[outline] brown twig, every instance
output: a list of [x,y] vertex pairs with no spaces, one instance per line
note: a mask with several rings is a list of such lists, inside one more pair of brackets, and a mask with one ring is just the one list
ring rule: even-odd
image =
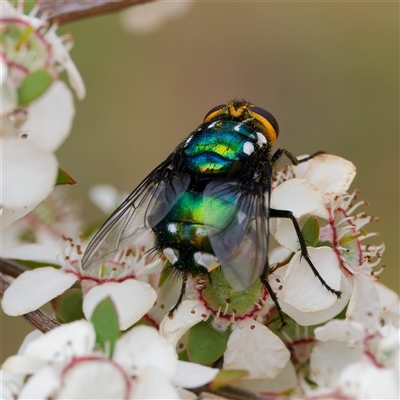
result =
[[44,15],[47,21],[62,24],[90,17],[114,12],[136,5],[149,2],[153,0],[81,0],[77,1],[63,0],[36,0],[39,7],[38,16]]
[[23,265],[11,260],[0,258],[0,272],[4,274],[12,277],[15,278],[18,276],[22,273],[29,269]]
[[[40,310],[37,310],[23,315],[21,316],[27,320],[27,321],[37,329],[44,333],[49,331],[54,328],[60,325],[58,322]],[[2,298],[5,291],[10,284],[8,280],[4,277],[2,273],[0,273],[0,297]],[[10,261],[8,260],[2,260],[2,266],[4,261]]]

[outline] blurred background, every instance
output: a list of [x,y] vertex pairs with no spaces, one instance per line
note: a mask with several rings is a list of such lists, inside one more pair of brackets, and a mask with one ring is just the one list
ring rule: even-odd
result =
[[[280,136],[274,148],[283,147],[298,155],[323,150],[349,159],[356,165],[358,173],[352,186],[361,190],[360,199],[368,199],[371,204],[365,211],[370,215],[381,217],[381,222],[367,226],[367,230],[382,232],[375,244],[385,241],[386,249],[383,260],[387,267],[380,281],[399,293],[399,4],[385,2],[289,2],[194,2],[185,17],[167,22],[151,33],[129,33],[123,27],[119,13],[71,23],[60,28],[58,33],[71,32],[75,41],[72,57],[83,77],[87,88],[87,96],[83,102],[76,102],[77,111],[72,132],[57,154],[60,164],[79,184],[69,188],[69,197],[82,208],[82,215],[90,222],[104,217],[88,199],[88,191],[94,184],[109,183],[128,193],[193,130],[198,126],[209,109],[236,97],[242,97],[272,112],[280,124]],[[23,319],[2,316],[3,358],[15,353],[23,338],[32,329]]]

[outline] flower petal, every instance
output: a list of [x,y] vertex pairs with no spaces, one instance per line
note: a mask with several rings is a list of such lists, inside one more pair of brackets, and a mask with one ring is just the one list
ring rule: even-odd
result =
[[66,369],[63,378],[62,386],[56,397],[58,399],[125,399],[129,398],[131,383],[128,376],[123,370],[107,359],[102,360],[92,360],[76,362],[71,367]]
[[62,293],[73,285],[78,278],[74,275],[61,270],[56,269],[52,267],[43,267],[25,272],[16,278],[5,292],[2,302],[2,307],[5,313],[12,316],[22,315],[35,310]]
[[46,197],[52,191],[57,175],[57,160],[53,154],[40,151],[31,146],[25,139],[9,138],[7,139],[1,139],[3,160],[2,161],[2,197],[1,204],[14,210],[28,207],[32,205],[36,205]]
[[341,280],[341,284],[340,289],[342,292],[341,298],[336,300],[332,306],[324,310],[319,311],[315,312],[303,312],[292,306],[280,299],[280,303],[282,310],[299,324],[303,326],[310,326],[320,324],[325,322],[339,314],[343,310],[347,304],[350,298],[352,290],[351,282],[342,274]]
[[306,214],[318,216],[327,219],[329,218],[329,214],[324,204],[324,200],[322,192],[315,186],[303,179],[294,178],[284,182],[272,191],[271,196],[271,208],[279,210],[288,210],[292,211],[295,217],[298,218]]
[[380,368],[370,363],[359,361],[361,362],[354,363],[345,368],[342,372],[339,379],[339,386],[342,394],[349,398],[362,399],[399,399],[399,377],[394,368]]
[[4,209],[0,211],[1,212],[0,217],[0,226],[2,230],[3,230],[8,227],[15,221],[23,217],[35,208],[37,204],[32,205],[24,207],[25,208],[18,209],[2,208]]
[[[17,106],[17,92],[11,80],[12,79],[6,79],[4,83],[1,84],[1,111],[0,109],[1,115],[5,115],[13,111],[14,111]],[[2,63],[1,67],[6,64]]]
[[[195,300],[184,300],[176,311],[175,311],[172,319],[166,314],[160,324],[160,334],[176,346],[179,340],[185,333],[189,329],[201,321],[205,320],[209,314],[209,312],[204,305]],[[202,316],[206,314],[206,317]]]
[[175,385],[180,386],[187,388],[195,388],[204,385],[214,379],[218,373],[219,369],[209,367],[189,362],[178,361],[178,369],[172,380]]
[[45,361],[33,358],[20,355],[13,355],[15,356],[8,357],[2,365],[2,371],[6,371],[10,373],[25,375],[30,375],[36,372],[45,365]]
[[333,340],[337,341],[346,342],[350,345],[356,344],[361,345],[364,337],[364,329],[362,324],[355,322],[335,319],[328,322],[322,327],[317,327],[314,331],[315,338],[320,341],[324,341]]
[[160,371],[155,368],[151,367],[146,367],[141,373],[138,377],[136,385],[135,384],[132,399],[179,399],[180,397],[176,389],[165,377]]
[[234,384],[234,386],[259,394],[263,392],[266,393],[282,393],[287,391],[292,390],[298,385],[298,380],[295,368],[292,362],[290,360],[286,365],[279,373],[275,378],[269,379],[244,379]]
[[372,281],[365,279],[360,275],[355,275],[353,281],[354,289],[348,305],[348,308],[346,314],[346,319],[353,321],[360,322],[366,329],[374,331],[380,326],[380,304],[378,292],[376,287]]
[[347,365],[358,360],[363,355],[363,349],[360,348],[350,349],[345,342],[329,341],[325,342],[317,342],[312,349],[310,356],[310,366],[313,378],[317,384],[325,387],[332,388],[336,387],[340,373]]
[[128,279],[122,282],[106,282],[92,288],[85,296],[83,302],[83,312],[89,321],[97,305],[103,300],[110,297],[116,308],[119,320],[120,329],[124,330],[130,327],[147,313],[154,304],[157,297],[157,293],[149,284],[133,279]]
[[41,370],[31,377],[28,380],[21,390],[18,396],[18,399],[30,400],[33,399],[47,399],[51,398],[53,394],[61,384],[60,379],[54,368],[49,366],[41,369]]
[[41,150],[47,152],[52,152],[56,150],[66,138],[70,132],[75,111],[72,93],[64,82],[60,81],[55,81],[46,92],[29,106],[28,111],[28,119],[22,128],[28,135],[26,141]]
[[166,377],[170,379],[175,375],[177,367],[177,355],[174,346],[167,340],[159,335],[156,329],[148,326],[142,325],[134,328],[125,334],[118,341],[114,353],[113,359],[123,366],[128,370],[135,369],[140,371],[148,367],[154,367]]
[[229,338],[227,345],[227,349],[224,355],[224,369],[243,369],[249,371],[249,379],[275,378],[285,366],[290,358],[290,353],[278,336],[277,336],[265,326],[250,318],[238,322],[236,328],[234,328]]
[[356,174],[356,168],[353,163],[340,157],[329,154],[322,154],[312,159],[310,164],[303,178],[320,189],[324,194],[326,201],[329,201],[332,196],[346,192],[350,186]]
[[84,356],[90,353],[94,349],[96,336],[94,328],[92,324],[84,320],[79,320],[55,328],[41,336],[27,345],[25,352],[25,356],[35,358],[41,360],[63,362],[68,361],[74,357]]
[[[303,312],[314,312],[328,309],[338,300],[336,295],[328,291],[315,276],[305,258],[301,256],[301,252],[297,252],[293,257],[290,262],[283,281],[283,300],[290,305]],[[328,247],[322,247],[316,248],[308,247],[308,251],[311,259],[321,276],[329,286],[335,290],[339,290],[342,275],[339,262],[334,250]]]
[[27,260],[45,263],[54,264],[59,264],[58,256],[61,254],[61,250],[59,246],[52,246],[35,243],[9,248],[2,248],[2,257],[6,258],[22,260]]

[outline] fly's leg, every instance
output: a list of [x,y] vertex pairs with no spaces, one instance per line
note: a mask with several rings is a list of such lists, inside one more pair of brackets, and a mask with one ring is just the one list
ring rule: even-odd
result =
[[310,267],[323,286],[330,292],[334,294],[339,298],[341,297],[341,291],[335,290],[329,286],[321,276],[316,268],[313,264],[309,255],[304,237],[301,231],[301,229],[296,219],[291,211],[285,210],[280,210],[270,209],[270,217],[275,218],[286,218],[291,220],[295,229],[298,238],[301,251],[301,256],[304,257]]
[[305,162],[321,154],[325,154],[325,152],[324,151],[320,151],[316,152],[309,156],[301,159],[300,160],[295,157],[292,153],[285,149],[278,149],[273,155],[271,158],[271,166],[275,166],[276,164],[283,155],[284,153],[289,159],[293,165],[297,165],[301,163]]
[[268,276],[270,267],[269,265],[268,258],[266,261],[266,266],[265,264],[264,270],[260,278],[261,283],[264,285],[268,292],[271,297],[271,298],[275,305],[277,311],[279,315],[279,320],[280,318],[281,322],[280,328],[282,328],[287,325],[287,324],[283,315],[283,313],[277,297],[270,284],[268,280]]
[[182,276],[182,283],[180,295],[176,303],[173,307],[168,313],[168,316],[171,320],[173,317],[173,315],[181,303],[186,290],[186,285],[188,277],[188,273],[183,273]]

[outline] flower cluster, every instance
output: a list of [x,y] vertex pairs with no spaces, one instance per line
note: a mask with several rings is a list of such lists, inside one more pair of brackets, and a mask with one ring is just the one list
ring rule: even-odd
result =
[[166,340],[162,338],[154,328],[143,326],[132,329],[116,341],[114,350],[112,355],[100,350],[96,345],[96,335],[95,326],[86,321],[82,320],[60,326],[45,334],[35,331],[27,337],[18,354],[7,359],[2,367],[2,399],[24,398],[37,399],[73,399],[127,399],[188,398],[188,393],[182,387],[190,388],[200,386],[212,380],[219,370],[178,360],[173,346]]
[[[384,245],[363,244],[376,234],[366,232],[366,224],[378,220],[358,210],[367,203],[356,199],[358,192],[347,193],[356,172],[352,163],[339,157],[323,154],[297,166],[285,167],[274,173],[270,208],[290,210],[299,223],[315,272],[304,258],[291,220],[270,219],[270,231],[279,245],[269,253],[270,268],[268,281],[277,298],[287,324],[282,330],[276,304],[267,288],[257,282],[245,292],[232,289],[219,268],[210,268],[211,279],[188,279],[184,299],[171,319],[168,313],[177,300],[181,283],[177,280],[160,278],[160,272],[170,256],[166,251],[162,260],[149,256],[155,239],[151,234],[93,270],[83,270],[81,265],[82,247],[70,239],[64,239],[62,256],[53,260],[62,268],[45,267],[25,272],[13,281],[3,298],[3,308],[9,315],[20,315],[36,309],[51,299],[57,317],[62,323],[81,318],[92,319],[98,307],[107,299],[111,299],[116,311],[120,331],[141,324],[153,325],[148,340],[159,335],[183,359],[208,366],[217,365],[238,376],[229,382],[241,388],[266,395],[273,393],[300,398],[341,398],[358,399],[384,397],[395,399],[398,393],[399,355],[399,299],[396,294],[376,281],[383,269],[381,262]],[[140,328],[134,328],[117,342],[130,343],[132,360],[123,360],[117,343],[115,352],[104,362],[104,355],[94,354],[93,346],[85,353],[64,352],[73,355],[52,373],[52,385],[43,396],[77,396],[72,387],[82,390],[77,372],[82,368],[87,375],[115,373],[114,393],[125,393],[124,398],[136,398],[141,375],[136,359],[141,357],[134,333]],[[15,385],[14,395],[23,396],[41,376],[45,364],[48,372],[50,359],[33,360],[25,358],[7,360],[3,367],[8,387]],[[99,205],[108,210],[119,196],[107,186],[92,192]],[[81,294],[81,314],[66,318],[72,306],[68,296],[77,289]],[[157,378],[185,388],[196,387],[188,374],[179,382],[170,374],[166,380],[161,368]],[[80,397],[100,397],[87,379],[87,387]],[[175,399],[189,394],[162,386]],[[211,373],[203,383],[214,379]],[[22,365],[30,371],[18,370]],[[133,377],[139,380],[126,384]],[[33,376],[24,384],[27,375]]]
[[1,93],[1,125],[0,144],[3,156],[2,163],[3,170],[2,183],[3,194],[1,202],[1,223],[3,228],[9,226],[12,222],[25,215],[48,196],[56,182],[58,166],[54,153],[69,134],[75,112],[72,93],[65,83],[59,79],[60,72],[66,70],[71,85],[81,100],[85,95],[85,88],[81,77],[69,54],[71,39],[69,35],[58,37],[55,33],[57,26],[50,26],[42,19],[35,17],[36,7],[32,9],[28,16],[23,13],[24,2],[18,2],[16,9],[9,1],[1,1],[0,27],[2,34],[0,53],[1,73],[0,77]]

